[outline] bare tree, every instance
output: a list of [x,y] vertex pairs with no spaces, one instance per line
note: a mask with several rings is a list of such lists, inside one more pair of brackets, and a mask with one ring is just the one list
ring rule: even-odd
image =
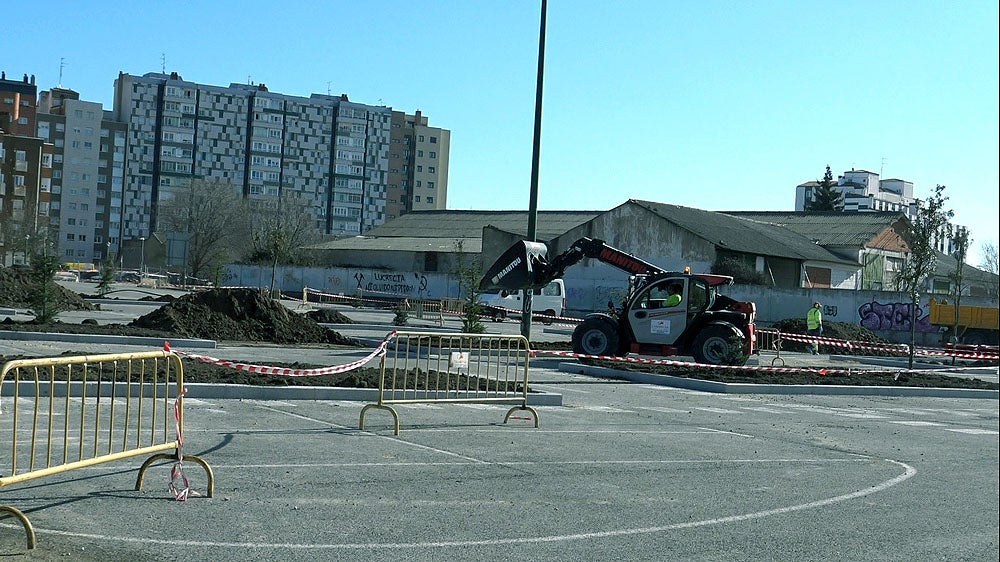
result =
[[218,178],[193,179],[189,185],[175,189],[171,198],[163,201],[160,206],[160,224],[165,230],[186,234],[188,238],[187,264],[192,276],[198,277],[206,275],[228,262],[235,255],[240,225],[244,218],[244,207],[241,193],[231,182]]
[[988,241],[981,244],[981,252],[982,256],[980,268],[990,273],[995,274],[1000,273],[1000,269],[998,269],[998,255],[997,246],[992,242]]
[[297,264],[309,262],[309,256],[300,251],[301,247],[321,241],[321,235],[316,223],[316,216],[308,201],[296,195],[283,195],[282,200],[257,200],[248,202],[244,241],[248,246],[244,248],[243,259],[252,263],[269,263],[274,265],[278,263]]
[[910,297],[911,301],[909,368],[913,368],[915,342],[916,316],[921,290],[935,270],[937,262],[937,255],[934,242],[943,232],[945,227],[953,215],[953,211],[944,209],[944,205],[948,198],[944,194],[945,186],[937,185],[932,196],[925,200],[917,200],[917,213],[910,221],[904,236],[909,252],[899,277],[902,288]]

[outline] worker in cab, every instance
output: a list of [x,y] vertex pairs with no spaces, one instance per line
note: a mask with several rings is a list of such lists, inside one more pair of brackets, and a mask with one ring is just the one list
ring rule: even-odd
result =
[[674,307],[681,303],[682,297],[682,285],[678,283],[673,283],[668,288],[668,295],[664,302],[665,307]]

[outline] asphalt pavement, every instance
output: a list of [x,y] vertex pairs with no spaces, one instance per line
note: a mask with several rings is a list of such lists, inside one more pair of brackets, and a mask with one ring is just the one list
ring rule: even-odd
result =
[[[365,431],[357,429],[363,400],[215,399],[193,391],[185,398],[185,452],[202,456],[216,475],[215,495],[177,502],[167,490],[170,464],[151,467],[142,493],[132,491],[139,459],[117,461],[11,486],[0,491],[0,503],[24,509],[38,530],[38,549],[25,555],[23,532],[12,518],[0,518],[0,555],[33,560],[213,560],[218,562],[261,560],[568,560],[786,560],[809,561],[850,560],[998,560],[998,501],[1000,454],[997,399],[932,397],[724,394],[568,372],[555,360],[533,361],[533,387],[561,397],[560,406],[537,405],[539,428],[523,414],[503,423],[506,406],[483,404],[414,404],[398,406],[402,432],[394,436],[388,413],[370,412]],[[279,356],[287,351],[275,346],[222,346],[210,352],[231,357]],[[300,361],[350,360],[325,347],[293,350]],[[182,469],[196,493],[207,490],[200,467],[187,462]],[[66,343],[0,341],[3,354],[13,346],[46,345],[51,352]],[[491,330],[518,330],[515,322],[487,326]],[[0,436],[10,409],[0,415]],[[364,328],[376,338],[382,328]]]

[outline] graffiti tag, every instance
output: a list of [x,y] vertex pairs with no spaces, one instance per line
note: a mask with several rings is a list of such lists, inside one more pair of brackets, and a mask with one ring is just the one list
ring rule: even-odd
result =
[[937,331],[929,322],[929,318],[918,305],[914,310],[912,303],[895,303],[883,304],[874,301],[860,305],[858,311],[861,325],[872,330],[910,330],[911,323],[915,323],[915,330],[925,332]]

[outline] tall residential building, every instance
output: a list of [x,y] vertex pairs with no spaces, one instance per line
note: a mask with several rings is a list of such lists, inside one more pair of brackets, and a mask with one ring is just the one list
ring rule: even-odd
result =
[[428,119],[418,109],[413,116],[400,111],[392,111],[392,128],[389,155],[389,180],[386,211],[388,221],[414,210],[445,210],[447,201],[448,164],[450,153],[450,130],[427,126]]
[[[265,85],[230,84],[227,88],[185,81],[177,74],[148,73],[140,77],[121,73],[115,83],[114,118],[128,124],[122,235],[125,240],[149,236],[157,227],[157,207],[177,190],[198,178],[218,178],[231,182],[244,197],[279,206],[281,202],[293,198],[309,209],[317,233],[337,235],[359,235],[386,221],[391,169],[392,108],[352,102],[345,96],[313,94],[309,98],[270,92]],[[442,172],[447,178],[447,159]]]
[[[865,170],[857,170],[851,169],[838,177],[835,189],[843,196],[844,212],[870,212],[885,211],[902,213],[909,219],[915,218],[917,211],[917,201],[913,196],[913,182],[897,179],[879,179],[879,174]],[[821,184],[817,181],[809,181],[796,186],[795,211],[803,211],[808,203],[812,201],[815,191]],[[946,231],[934,241],[938,251],[948,254],[955,252],[954,235],[961,231],[967,231],[967,227],[948,224]]]
[[49,218],[53,230],[59,234],[55,249],[63,262],[97,263],[120,252],[122,199],[127,125],[113,121],[99,102],[80,101],[78,92],[60,87],[39,94],[37,135],[54,146]]
[[34,76],[24,75],[23,80],[8,80],[5,71],[0,71],[0,123],[8,134],[24,136],[34,136],[37,98],[37,89]]

